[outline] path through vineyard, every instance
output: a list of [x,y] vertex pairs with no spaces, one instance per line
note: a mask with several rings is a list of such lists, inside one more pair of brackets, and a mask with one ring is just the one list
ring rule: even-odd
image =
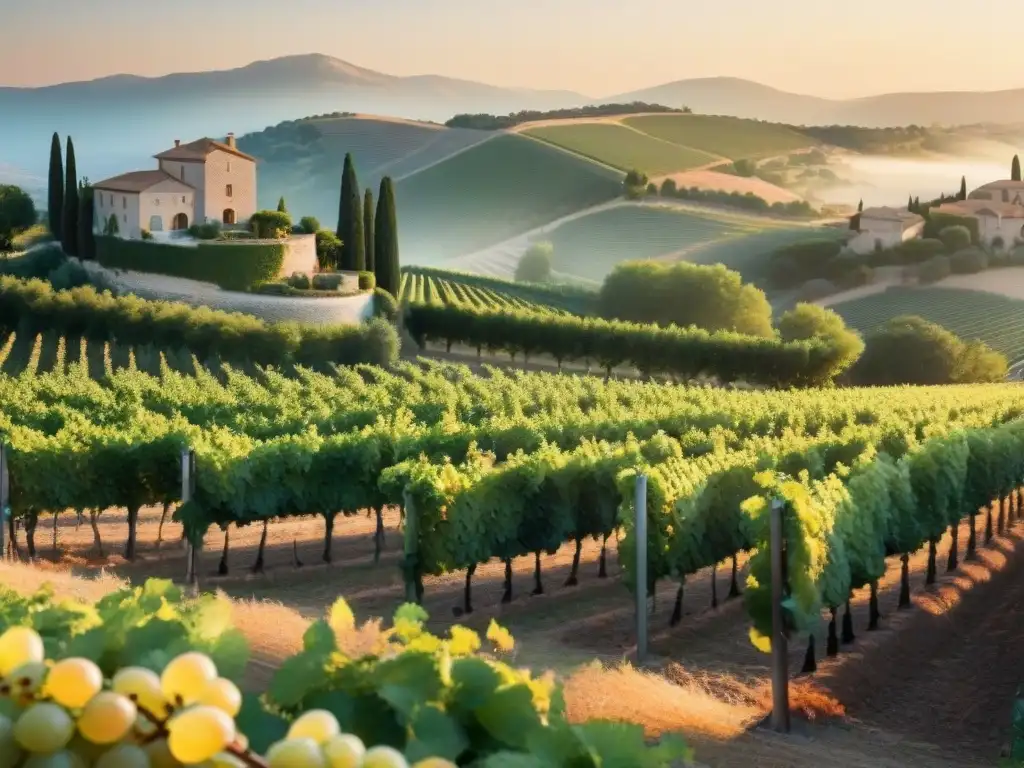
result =
[[[872,763],[894,753],[922,766],[971,765],[971,759],[995,758],[1006,739],[1014,689],[1024,677],[1024,662],[1011,646],[1024,630],[1024,588],[1013,574],[1024,573],[1024,555],[1011,559],[996,583],[950,607],[963,586],[986,581],[991,569],[974,563],[942,579],[938,592],[922,590],[926,551],[911,560],[916,610],[896,613],[900,563],[894,558],[880,588],[883,628],[867,634],[867,590],[853,602],[857,641],[836,659],[824,660],[824,622],[816,644],[821,668],[816,679],[832,690],[853,719],[854,732],[885,746]],[[424,604],[437,631],[456,621],[482,630],[493,616],[511,629],[520,647],[520,663],[565,671],[594,658],[615,662],[633,652],[634,619],[631,597],[619,581],[615,539],[608,543],[608,579],[597,578],[600,545],[591,541],[583,547],[578,586],[564,587],[574,553],[571,545],[541,559],[544,594],[533,596],[533,556],[519,558],[514,562],[513,602],[502,606],[503,566],[496,561],[479,567],[473,580],[473,614],[454,619],[453,608],[462,605],[465,572],[426,580]],[[229,576],[217,576],[224,538],[216,528],[207,535],[200,570],[204,588],[219,588],[235,598],[279,601],[309,619],[317,617],[339,595],[346,596],[359,617],[388,616],[404,598],[398,564],[401,544],[396,511],[386,513],[387,543],[378,565],[373,565],[373,521],[363,515],[336,520],[332,565],[322,564],[324,520],[301,517],[269,525],[264,575],[250,574],[263,526],[230,529]],[[668,627],[677,584],[661,582],[651,617],[652,650],[656,660],[677,662],[687,669],[757,687],[768,677],[767,657],[755,651],[748,640],[742,600],[727,600],[729,573],[727,562],[717,572],[718,609],[711,610],[711,580],[709,570],[687,580],[682,624]],[[180,577],[185,569],[178,524],[165,523],[162,546],[155,548],[160,510],[144,510],[139,528],[140,558],[133,564],[120,558],[126,526],[123,513],[104,512],[98,525],[108,557],[103,561],[90,555],[94,538],[87,519],[79,528],[73,515],[61,516],[57,538],[65,560],[79,572],[93,570],[103,563],[116,574],[136,581],[147,576]],[[266,611],[266,618],[244,623],[257,659],[251,683],[265,684],[277,659],[301,645],[302,622]],[[804,765],[799,750],[746,735],[733,745],[704,744],[711,765],[732,765],[731,757],[764,751],[765,765]],[[1013,533],[983,551],[984,563],[996,568],[1019,539]],[[40,557],[51,556],[53,519],[40,522],[34,540]],[[791,647],[792,670],[798,672],[806,646]],[[940,575],[946,563],[949,536],[939,548]],[[966,523],[960,533],[961,548],[967,540]],[[943,762],[946,753],[958,755],[954,763]],[[827,740],[852,738],[837,731]]]

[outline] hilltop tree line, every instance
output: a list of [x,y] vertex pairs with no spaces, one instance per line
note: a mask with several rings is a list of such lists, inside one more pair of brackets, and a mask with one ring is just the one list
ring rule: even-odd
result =
[[687,107],[676,108],[636,101],[629,103],[613,103],[543,111],[537,110],[526,110],[501,116],[486,113],[472,114],[457,114],[446,122],[445,126],[451,128],[465,128],[491,131],[507,129],[524,123],[545,120],[599,117],[643,113],[666,113],[689,114],[693,111]]

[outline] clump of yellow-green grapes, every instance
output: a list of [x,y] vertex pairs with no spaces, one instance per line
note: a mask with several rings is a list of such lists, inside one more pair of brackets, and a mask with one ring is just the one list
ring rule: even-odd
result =
[[[235,720],[242,706],[242,695],[232,682],[219,676],[215,663],[203,653],[187,652],[173,659],[159,675],[143,667],[124,667],[107,681],[96,663],[84,658],[69,658],[54,662],[46,659],[42,638],[30,627],[14,626],[0,635],[0,768],[182,768],[189,765],[205,768],[410,768],[403,754],[388,746],[367,747],[356,735],[343,733],[335,716],[326,710],[308,710],[292,723],[286,737],[259,756],[250,750],[245,735],[238,731]],[[439,758],[427,758],[416,763],[412,768],[455,768],[455,763]]]

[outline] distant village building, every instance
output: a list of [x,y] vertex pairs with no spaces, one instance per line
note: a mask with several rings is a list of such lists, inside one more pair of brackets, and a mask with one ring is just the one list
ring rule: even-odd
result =
[[907,240],[913,239],[921,236],[925,222],[923,217],[907,210],[888,207],[865,208],[860,214],[860,227],[857,235],[848,242],[847,246],[857,254],[867,254],[879,248],[891,248]]
[[[976,219],[978,227],[979,239],[983,245],[1010,248],[1024,239],[1024,182],[1001,180],[986,184],[972,191],[965,200],[951,201],[933,208],[931,212]],[[858,233],[847,245],[859,254],[870,253],[880,242],[882,247],[891,247],[903,241],[923,236],[924,218],[903,208],[870,208],[862,211]]]
[[229,227],[245,224],[256,210],[257,190],[256,158],[239,151],[233,134],[228,134],[225,143],[205,138],[185,144],[175,140],[174,147],[156,155],[158,166],[157,170],[133,171],[93,184],[95,193],[96,231],[103,232],[112,215],[117,216],[119,237],[138,239],[144,229],[157,237],[183,232],[193,225],[216,222]]

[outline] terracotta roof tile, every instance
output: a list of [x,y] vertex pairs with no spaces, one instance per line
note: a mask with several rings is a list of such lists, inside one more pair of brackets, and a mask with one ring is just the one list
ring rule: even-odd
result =
[[202,161],[208,155],[214,151],[220,150],[251,161],[256,162],[256,158],[226,144],[209,138],[203,138],[195,141],[180,145],[155,155],[155,159],[178,160],[195,160]]
[[94,188],[114,191],[135,193],[142,192],[161,182],[169,180],[189,189],[193,189],[192,186],[173,176],[161,170],[149,170],[130,172],[92,184]]

